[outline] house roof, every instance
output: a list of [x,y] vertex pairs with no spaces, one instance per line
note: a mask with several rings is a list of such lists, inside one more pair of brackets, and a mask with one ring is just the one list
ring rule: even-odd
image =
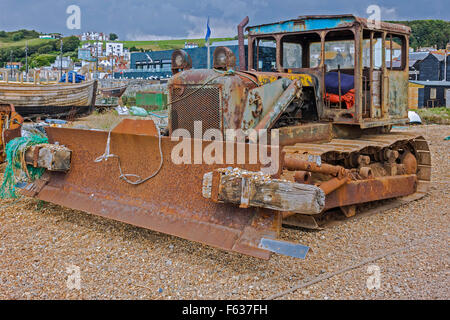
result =
[[428,52],[412,52],[410,53],[409,54],[409,67],[411,67],[418,61],[420,61],[426,58],[430,53]]
[[434,57],[439,61],[441,62],[444,61],[444,54],[442,54],[434,52],[413,52],[409,53],[409,67],[415,66],[414,65],[414,64],[425,59],[429,57],[430,55]]
[[410,82],[416,84],[426,86],[439,86],[450,87],[450,81],[411,81],[410,79]]
[[409,55],[409,57],[410,59],[421,60],[427,57],[429,53],[430,52],[411,52]]
[[432,55],[436,57],[439,61],[444,61],[444,55],[442,54],[435,53],[431,53]]

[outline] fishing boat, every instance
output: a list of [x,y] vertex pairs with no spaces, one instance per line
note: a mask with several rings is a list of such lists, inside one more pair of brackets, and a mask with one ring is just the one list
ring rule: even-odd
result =
[[123,94],[127,88],[128,86],[126,83],[125,85],[110,87],[103,87],[98,89],[100,93],[101,93],[103,97],[116,97],[120,98]]
[[26,118],[49,117],[66,117],[70,116],[77,117],[90,114],[94,110],[97,91],[97,80],[89,80],[79,83],[62,82],[56,83],[35,83],[4,81],[0,81],[0,104],[10,104],[14,105],[16,112]]

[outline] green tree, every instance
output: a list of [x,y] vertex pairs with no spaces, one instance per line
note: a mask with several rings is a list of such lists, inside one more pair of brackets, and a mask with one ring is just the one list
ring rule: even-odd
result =
[[11,36],[11,40],[16,41],[18,41],[24,38],[24,36],[23,32],[20,31],[15,33]]
[[109,37],[111,41],[117,40],[118,38],[117,34],[113,33],[110,33]]
[[75,36],[73,36],[69,37],[63,38],[63,52],[67,52],[74,51],[78,48],[80,44],[80,40]]
[[42,54],[44,55],[39,55],[35,57],[34,58],[32,61],[33,62],[33,66],[37,67],[48,66],[54,62],[56,58],[56,55]]
[[446,47],[446,44],[450,42],[450,21],[438,20],[415,20],[413,21],[392,21],[392,22],[406,25],[411,28],[410,46],[416,49],[420,47],[430,47],[436,45],[438,49],[442,49]]
[[46,44],[48,45],[44,45],[40,47],[39,48],[37,51],[39,54],[43,54],[50,53],[52,50],[53,52],[53,46],[50,44]]

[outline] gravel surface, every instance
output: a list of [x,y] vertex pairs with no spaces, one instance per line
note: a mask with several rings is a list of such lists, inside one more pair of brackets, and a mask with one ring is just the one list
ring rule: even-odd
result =
[[[404,250],[284,295],[278,299],[449,299],[449,237],[450,163],[449,159],[450,141],[443,141],[450,133],[450,126],[428,125],[403,129],[421,133],[428,139],[432,153],[433,170],[432,175],[433,184],[429,195],[419,200],[376,214],[350,220],[321,231],[307,231],[299,229],[283,229],[281,237],[286,240],[298,242],[312,247],[306,259],[300,260],[276,254],[268,261],[226,252],[163,234],[90,215],[33,199],[7,200],[0,202],[0,299],[257,299],[266,298],[319,277],[359,263],[368,258],[380,255],[390,250],[411,245]],[[367,272],[370,265],[380,274],[379,288],[368,289],[366,281],[376,273]],[[73,273],[78,267],[80,272],[80,289],[68,287]]]

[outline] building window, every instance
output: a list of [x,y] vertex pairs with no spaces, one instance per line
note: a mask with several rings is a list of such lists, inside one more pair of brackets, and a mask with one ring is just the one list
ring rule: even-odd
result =
[[430,88],[430,98],[431,100],[435,100],[436,98],[436,88]]

